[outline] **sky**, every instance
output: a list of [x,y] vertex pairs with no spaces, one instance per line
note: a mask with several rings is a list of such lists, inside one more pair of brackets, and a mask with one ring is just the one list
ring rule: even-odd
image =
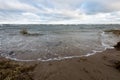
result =
[[10,24],[47,24],[113,24],[120,23],[120,0],[0,0],[0,23],[3,24],[9,23]]

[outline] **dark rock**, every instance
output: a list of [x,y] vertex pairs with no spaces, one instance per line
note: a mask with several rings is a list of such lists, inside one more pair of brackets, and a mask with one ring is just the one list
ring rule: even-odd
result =
[[14,54],[14,51],[11,51],[7,54],[12,55]]
[[115,68],[120,71],[120,61],[117,61],[115,64]]
[[114,47],[115,49],[120,50],[120,42],[118,42]]
[[119,62],[116,67],[116,70],[117,68],[120,72],[120,62]]
[[109,32],[114,34],[118,36],[120,36],[120,30],[107,30],[104,32]]
[[27,29],[23,29],[19,32],[23,35],[29,34],[28,33]]

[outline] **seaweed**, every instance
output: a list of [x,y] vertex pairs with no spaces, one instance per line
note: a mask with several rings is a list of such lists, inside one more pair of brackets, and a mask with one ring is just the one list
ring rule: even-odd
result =
[[32,76],[31,78],[31,73],[29,72],[33,71],[36,65],[32,66],[22,65],[24,64],[19,64],[15,62],[8,60],[1,60],[0,63],[0,80],[33,80]]

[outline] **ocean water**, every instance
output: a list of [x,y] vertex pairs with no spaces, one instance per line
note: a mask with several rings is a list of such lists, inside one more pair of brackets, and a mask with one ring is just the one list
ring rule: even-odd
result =
[[[113,34],[104,32],[106,30],[117,29],[115,30],[120,29],[120,25],[29,25],[17,25],[3,24],[5,25],[0,25],[0,54],[5,57],[7,58],[24,61],[37,60],[49,60],[60,59],[76,57],[87,55],[90,55],[96,52],[100,52],[103,51],[108,48],[113,48],[114,45],[119,41],[120,41],[120,37]],[[19,32],[23,29],[27,29],[27,31],[31,34],[38,34],[36,35],[23,35]]]

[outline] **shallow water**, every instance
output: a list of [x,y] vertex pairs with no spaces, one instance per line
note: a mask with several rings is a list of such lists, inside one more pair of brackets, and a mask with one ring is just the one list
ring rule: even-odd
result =
[[[91,54],[96,51],[102,51],[113,46],[114,45],[120,40],[120,37],[116,36],[112,34],[105,33],[104,30],[115,29],[120,29],[120,25],[1,25],[0,28],[0,38],[1,44],[0,42],[1,55],[6,57],[19,59],[20,60],[43,60],[64,58],[64,57],[79,56],[84,55]],[[21,29],[22,29],[25,28],[27,29],[29,33],[34,34],[41,34],[39,35],[28,35],[28,36],[20,34]]]

